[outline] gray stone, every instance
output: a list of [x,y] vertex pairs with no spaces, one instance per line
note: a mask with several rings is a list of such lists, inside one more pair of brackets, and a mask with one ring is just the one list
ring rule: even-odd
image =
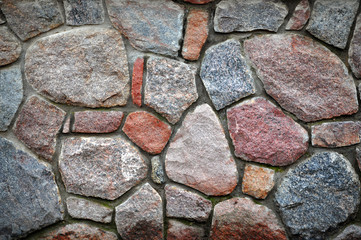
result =
[[160,160],[159,156],[156,156],[152,158],[151,161],[152,170],[151,175],[153,182],[158,183],[156,184],[161,184],[165,183],[165,181],[164,170]]
[[355,213],[360,202],[360,181],[355,171],[348,160],[340,154],[333,152],[322,152],[314,155],[294,168],[288,171],[278,188],[275,197],[275,201],[279,209],[284,223],[291,231],[295,235],[299,235],[304,239],[324,239],[323,234],[327,231],[336,227],[341,223],[346,221],[350,215]]
[[8,128],[14,116],[18,109],[23,97],[23,88],[22,77],[20,68],[16,67],[17,68],[4,69],[0,71],[0,131],[7,131]]
[[72,137],[64,140],[62,146],[61,153],[59,157],[59,167],[67,192],[113,200],[119,197],[146,177],[147,171],[147,167],[138,150],[131,145],[128,141],[122,138],[112,138],[80,137]]
[[142,51],[148,51],[173,56],[177,56],[181,45],[179,43],[182,37],[184,11],[184,7],[174,3],[170,0],[106,0],[106,2],[110,19],[115,28],[116,28],[129,39],[131,45],[135,48]]
[[16,38],[14,34],[10,32],[8,28],[5,26],[0,26],[0,66],[6,65],[16,61],[19,57],[22,49],[21,44],[21,42]]
[[57,222],[63,219],[63,208],[53,174],[49,168],[28,154],[16,148],[12,142],[0,137],[0,230],[0,239],[16,239],[29,233]]
[[63,0],[66,18],[66,25],[75,25],[96,24],[100,24],[104,22],[104,11],[102,3],[102,0],[88,0],[84,1],[74,0]]
[[195,80],[196,69],[190,65],[178,61],[165,58],[150,58],[147,62],[147,74],[144,92],[144,103],[148,106],[152,108],[166,118],[170,123],[174,124],[178,122],[181,117],[183,112],[194,102],[196,101],[198,97]]
[[341,1],[337,0],[316,0],[313,6],[313,8],[309,23],[306,30],[319,39],[324,41],[327,43],[339,48],[344,49],[346,46],[349,34],[355,17],[358,9],[359,4],[359,0],[345,0]]
[[357,18],[355,27],[352,39],[350,43],[350,45],[348,53],[348,61],[350,65],[351,69],[353,73],[357,78],[361,78],[361,16],[360,14]]
[[42,95],[56,102],[79,106],[94,107],[109,107],[126,104],[129,94],[130,87],[127,57],[123,42],[120,34],[115,30],[93,27],[84,27],[71,30],[45,37],[35,42],[28,50],[25,59],[25,73],[27,81]]
[[287,6],[279,0],[271,0],[273,1],[265,0],[223,0],[217,4],[214,20],[214,30],[217,32],[228,33],[236,31],[239,32],[244,32],[256,30],[267,30],[276,32],[283,22],[288,12]]
[[218,110],[237,101],[242,98],[255,93],[255,89],[253,77],[252,77],[250,68],[241,53],[241,47],[239,42],[233,39],[232,39],[213,46],[206,50],[205,57],[204,57],[201,68],[200,75],[204,85],[216,109]]
[[167,240],[206,240],[205,232],[203,228],[196,226],[191,225],[191,226],[182,223],[178,221],[173,220],[169,220],[168,225],[167,236]]
[[6,21],[5,17],[1,11],[0,9],[0,24],[4,24]]
[[299,30],[303,28],[307,22],[310,16],[311,12],[310,5],[308,0],[301,0],[296,7],[291,18],[290,19],[285,28],[287,30]]
[[360,147],[356,147],[356,158],[357,164],[359,168],[360,172],[361,170],[361,149]]
[[360,240],[361,238],[361,227],[357,225],[351,225],[347,227],[333,240]]

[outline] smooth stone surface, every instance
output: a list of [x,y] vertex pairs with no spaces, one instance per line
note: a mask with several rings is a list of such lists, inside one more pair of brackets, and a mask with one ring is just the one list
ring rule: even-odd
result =
[[348,52],[348,62],[354,75],[358,78],[361,78],[361,16],[360,14],[357,18],[352,40],[351,40]]
[[122,195],[130,189],[139,183],[146,177],[147,171],[147,166],[137,149],[132,146],[128,141],[122,138],[71,137],[64,140],[59,158],[59,169],[67,192],[88,196],[97,197],[110,200],[114,200]]
[[237,185],[238,178],[238,174],[235,161],[231,155],[228,143],[225,137],[224,131],[216,114],[209,105],[205,104],[197,106],[193,112],[188,113],[183,122],[181,127],[179,128],[170,144],[166,154],[165,165],[167,175],[173,181],[181,183],[198,190],[205,194],[218,196],[230,194]]
[[67,25],[74,25],[97,24],[102,24],[104,21],[104,11],[102,3],[102,0],[88,0],[84,1],[74,0],[63,0]]
[[213,46],[208,49],[207,50],[201,66],[200,76],[206,89],[208,94],[217,110],[221,109],[228,105],[232,104],[240,99],[255,93],[255,87],[253,77],[252,77],[250,68],[245,59],[241,53],[241,45],[237,40],[231,39]]
[[274,175],[275,177],[275,171],[271,169],[266,168],[257,166],[256,165],[246,164],[244,171],[242,183],[242,191],[243,193],[254,197],[260,199],[264,199],[268,196],[269,192],[273,189],[275,182]]
[[74,122],[72,131],[79,133],[108,133],[116,131],[120,127],[123,117],[123,112],[119,111],[84,111],[80,112],[74,112]]
[[6,65],[16,61],[19,57],[22,49],[21,44],[21,42],[16,38],[14,34],[10,32],[8,28],[5,26],[0,26],[0,66]]
[[133,65],[132,84],[132,88],[131,92],[132,96],[133,104],[138,105],[136,106],[141,107],[142,103],[142,90],[143,80],[144,62],[144,58],[137,58]]
[[333,152],[323,152],[315,154],[310,158],[288,171],[278,188],[275,197],[275,202],[279,209],[284,224],[291,230],[292,234],[297,235],[304,239],[324,239],[323,233],[338,226],[341,223],[346,221],[350,216],[356,212],[360,201],[360,183],[359,178],[348,160],[340,154]]
[[310,16],[311,12],[310,5],[308,0],[301,0],[297,6],[296,7],[291,18],[290,19],[285,28],[287,30],[299,30],[303,28],[307,22]]
[[174,124],[179,121],[184,111],[194,102],[198,99],[198,95],[195,81],[196,69],[192,66],[178,61],[165,58],[150,58],[147,62],[147,74],[145,88],[144,104],[152,108],[166,118],[170,123]]
[[106,0],[109,16],[113,26],[117,29],[129,39],[131,45],[135,48],[142,51],[148,51],[161,54],[173,56],[177,56],[180,45],[179,43],[182,37],[184,11],[184,7],[174,3],[170,0]]
[[169,220],[168,225],[167,236],[167,240],[206,240],[205,233],[204,229],[200,227],[196,226],[189,226],[175,220]]
[[127,56],[121,36],[116,30],[94,27],[81,27],[42,38],[29,47],[25,59],[25,75],[27,80],[38,93],[56,102],[77,106],[94,107],[105,107],[122,106],[126,104],[129,94],[130,89]]
[[166,182],[165,181],[164,170],[161,162],[159,156],[156,156],[151,159],[151,166],[152,168],[151,177],[153,181],[154,182],[158,184],[162,184]]
[[296,115],[296,117],[306,122],[321,120],[343,115],[350,115],[358,111],[358,104],[355,84],[352,77],[348,74],[348,70],[342,61],[333,53],[322,45],[307,37],[295,34],[276,34],[272,35],[260,35],[244,41],[244,45],[245,51],[257,70],[257,74],[263,82],[266,92],[273,98],[286,110]]
[[54,176],[49,167],[46,166],[28,154],[16,148],[14,144],[4,138],[0,137],[0,230],[0,239],[18,239],[19,237],[57,222],[63,219],[63,209]]
[[361,238],[361,227],[357,225],[353,224],[355,225],[351,225],[345,228],[334,240],[360,240]]

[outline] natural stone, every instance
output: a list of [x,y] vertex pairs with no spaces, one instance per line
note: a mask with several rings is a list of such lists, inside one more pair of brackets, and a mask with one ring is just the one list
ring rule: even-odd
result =
[[358,104],[355,85],[353,80],[343,62],[333,53],[322,45],[307,37],[295,34],[280,34],[272,35],[268,34],[255,37],[245,41],[244,45],[246,53],[257,69],[257,73],[264,85],[266,92],[273,98],[286,110],[294,114],[300,119],[307,122],[316,121],[322,119],[326,119],[342,115],[349,115],[358,111]]
[[195,4],[204,4],[215,1],[213,0],[185,0],[183,1]]
[[307,0],[301,0],[295,9],[292,16],[286,26],[286,30],[299,30],[303,28],[307,22],[309,18],[311,13],[309,1]]
[[207,221],[208,218],[212,209],[212,202],[203,198],[198,194],[176,186],[177,185],[165,185],[166,207],[166,213],[167,217],[184,218],[191,220],[200,221]]
[[19,57],[22,49],[21,44],[21,43],[9,30],[6,26],[0,26],[0,66],[6,65],[16,61]]
[[68,197],[67,200],[67,207],[69,215],[74,218],[84,219],[88,219],[93,221],[105,223],[110,223],[112,218],[113,209],[106,207],[102,205],[85,199],[74,197]]
[[208,11],[199,9],[192,9],[188,15],[187,20],[187,26],[184,39],[182,51],[182,55],[185,59],[190,60],[198,60],[201,51],[203,46],[207,39],[208,35],[208,27],[209,15]]
[[342,1],[334,0],[316,0],[314,4],[311,16],[306,30],[319,39],[329,44],[342,49],[346,47],[347,42],[350,31],[359,6],[359,0],[346,0]]
[[70,133],[70,118],[72,117],[68,116],[65,121],[63,126],[62,133],[66,134],[69,133]]
[[348,52],[348,62],[354,75],[358,78],[361,78],[361,16],[360,14],[357,18],[355,27],[353,35]]
[[357,147],[356,150],[356,158],[357,164],[359,168],[360,172],[361,170],[361,148],[359,147]]
[[167,119],[170,123],[174,124],[178,122],[181,117],[183,112],[194,102],[196,101],[198,97],[195,80],[196,69],[194,67],[178,61],[165,58],[150,58],[147,62],[147,74],[145,88],[145,94],[144,101],[147,106],[151,107]]
[[75,25],[96,24],[100,24],[104,22],[104,11],[101,0],[89,0],[85,1],[73,0],[63,0],[66,18],[67,25]]
[[116,207],[116,215],[115,220],[118,231],[122,238],[126,240],[136,239],[139,240],[159,240],[163,239],[163,215],[162,200],[159,194],[147,183],[146,183],[135,193],[123,203]]
[[6,21],[6,20],[2,12],[1,11],[0,9],[0,24],[4,24]]
[[251,239],[258,240],[285,240],[287,239],[285,230],[278,221],[275,214],[271,210],[264,206],[258,205],[248,198],[236,198],[237,197],[216,204],[213,215],[210,240],[226,240],[230,239],[239,240],[247,240]]
[[134,112],[129,114],[126,119],[123,129],[124,133],[136,144],[145,151],[146,151],[152,154],[160,154],[167,143],[171,135],[172,131],[171,127],[166,123],[162,121],[153,115],[144,111],[139,112]]
[[169,220],[167,234],[167,240],[204,240],[206,239],[204,230],[200,227],[196,226],[189,226],[175,220]]
[[134,104],[140,107],[141,107],[142,103],[142,90],[143,78],[144,62],[144,58],[137,58],[133,65],[132,84],[132,99]]
[[250,68],[241,53],[241,47],[239,42],[233,39],[232,39],[213,46],[206,50],[205,57],[204,57],[201,68],[200,75],[204,85],[216,109],[218,110],[237,101],[242,98],[255,93],[255,87],[253,77],[252,77]]
[[29,233],[57,222],[63,219],[63,209],[54,176],[50,168],[41,163],[36,159],[21,150],[15,148],[14,144],[4,138],[0,137],[0,230],[0,239],[16,239]]
[[235,155],[247,161],[259,162],[276,166],[285,166],[293,163],[307,151],[308,147],[308,134],[306,130],[292,119],[284,114],[280,109],[264,98],[257,97],[240,103],[234,107],[227,110],[228,127],[233,144],[235,148]]
[[141,156],[137,149],[132,146],[129,142],[122,138],[71,137],[64,140],[62,146],[61,153],[59,157],[59,167],[66,190],[71,193],[113,200],[119,197],[137,184],[146,177],[147,171],[147,166]]
[[37,154],[47,160],[51,161],[56,149],[56,138],[62,126],[66,113],[62,110],[54,105],[35,96],[31,96],[27,101],[21,110],[17,119],[13,130],[16,137]]
[[217,32],[228,33],[236,31],[239,32],[244,32],[256,30],[267,30],[276,32],[283,22],[288,12],[287,6],[279,0],[267,1],[269,0],[223,0],[217,4],[214,20],[214,30]]
[[14,116],[18,109],[23,97],[23,87],[21,71],[19,67],[14,67],[16,68],[4,69],[0,70],[0,131],[7,131],[8,128]]
[[106,2],[110,19],[115,28],[117,29],[129,39],[131,45],[135,48],[142,51],[149,51],[166,55],[177,56],[180,48],[179,43],[182,37],[184,11],[184,7],[174,3],[170,0],[106,0]]
[[217,196],[230,194],[237,185],[238,174],[235,162],[231,155],[228,143],[225,137],[224,131],[216,114],[209,105],[204,104],[197,106],[193,112],[188,113],[183,121],[182,125],[175,135],[169,146],[166,154],[165,165],[167,175],[172,180],[196,189],[208,195],[213,195]]
[[158,184],[162,184],[166,182],[165,181],[164,170],[160,160],[159,156],[156,156],[151,159],[151,164],[152,168],[151,177],[153,181],[154,182]]
[[63,24],[64,23],[60,9],[58,4],[56,0],[48,0],[44,1],[32,0],[2,0],[1,9],[6,18],[7,22],[9,26],[18,36],[21,40],[25,41],[42,33],[46,32]]
[[361,227],[357,225],[351,225],[347,227],[333,240],[360,240],[361,238]]
[[355,144],[360,143],[360,138],[361,122],[345,121],[343,122],[335,122],[323,123],[319,125],[315,125],[311,127],[312,141],[312,145],[319,147],[340,147],[347,146]]
[[346,221],[350,215],[355,213],[360,202],[360,181],[355,171],[348,160],[340,154],[333,152],[324,152],[313,155],[312,157],[298,165],[293,169],[289,170],[278,187],[275,197],[275,201],[279,209],[284,224],[291,230],[292,234],[297,235],[304,239],[324,239],[323,235],[327,230],[335,228],[341,223]]
[[74,117],[73,132],[84,133],[108,133],[116,131],[120,127],[123,117],[123,113],[119,111],[83,111],[81,112],[75,112]]
[[109,107],[126,104],[130,91],[128,65],[126,53],[122,39],[119,33],[115,30],[91,27],[84,27],[71,30],[45,37],[37,41],[28,49],[25,59],[25,74],[28,82],[42,95],[56,102],[79,106],[94,107]]
[[257,166],[256,165],[246,164],[246,166],[244,172],[242,183],[242,192],[249,195],[259,199],[265,199],[274,186],[275,183],[274,180],[275,171],[271,169],[266,168]]

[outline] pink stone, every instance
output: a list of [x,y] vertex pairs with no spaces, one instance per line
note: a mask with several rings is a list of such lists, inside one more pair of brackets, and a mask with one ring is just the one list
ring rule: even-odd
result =
[[108,133],[116,131],[120,126],[123,117],[123,113],[119,111],[84,111],[82,112],[75,112],[74,119],[73,132],[82,133]]
[[298,5],[297,5],[291,18],[287,24],[286,26],[286,30],[298,30],[302,29],[307,22],[310,16],[311,11],[310,10],[309,0],[301,0]]
[[265,199],[274,186],[275,183],[274,180],[275,171],[271,169],[266,168],[257,166],[256,165],[246,164],[246,166],[244,172],[242,183],[242,192],[249,195],[259,199]]
[[144,62],[144,58],[137,58],[133,65],[132,84],[132,95],[133,103],[138,106],[140,107],[142,103],[142,92],[141,94],[142,88],[143,78]]
[[196,226],[189,226],[182,223],[178,221],[173,220],[169,220],[167,235],[167,240],[204,240],[205,238],[205,234],[204,230],[200,227]]

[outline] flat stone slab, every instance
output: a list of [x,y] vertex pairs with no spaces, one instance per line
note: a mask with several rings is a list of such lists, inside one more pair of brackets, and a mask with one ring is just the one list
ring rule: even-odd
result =
[[65,12],[66,22],[67,25],[74,25],[97,24],[102,24],[104,21],[104,11],[102,3],[102,0],[89,0],[85,1],[73,0],[63,0]]
[[204,240],[206,239],[205,234],[205,232],[203,228],[196,226],[189,226],[175,220],[169,220],[168,225],[167,236],[167,240]]
[[257,74],[263,82],[266,92],[273,98],[286,110],[296,115],[296,117],[306,122],[321,120],[343,115],[350,115],[358,111],[358,104],[355,84],[352,77],[348,74],[348,70],[342,61],[333,53],[322,45],[307,37],[295,34],[269,34],[256,36],[244,42],[245,51],[257,70]]
[[361,239],[361,227],[357,225],[353,224],[345,228],[334,240],[356,240]]
[[94,27],[82,27],[49,36],[40,39],[30,46],[26,54],[25,61],[25,75],[27,80],[38,93],[56,102],[77,106],[94,107],[105,107],[122,106],[126,104],[129,94],[130,87],[127,57],[123,42],[121,36],[116,30]]
[[361,78],[361,16],[360,14],[357,18],[352,40],[351,40],[348,52],[348,62],[354,75],[358,78]]
[[55,182],[55,178],[50,168],[41,163],[36,159],[21,150],[17,149],[14,144],[4,138],[0,137],[0,230],[0,239],[17,239],[29,233],[55,223],[63,219],[63,209],[58,188]]
[[72,131],[79,133],[108,133],[116,131],[120,127],[123,117],[123,112],[119,111],[84,111],[80,112],[74,112],[74,122]]
[[132,82],[132,88],[131,92],[132,96],[133,104],[138,105],[136,106],[141,107],[142,103],[142,90],[143,80],[144,62],[144,58],[137,58],[133,65]]
[[297,235],[304,239],[324,239],[323,234],[327,231],[335,228],[341,223],[345,222],[349,216],[356,212],[360,201],[360,182],[358,176],[350,163],[346,158],[339,154],[334,152],[323,152],[315,154],[310,158],[299,164],[294,168],[289,170],[278,187],[275,196],[275,202],[279,209],[283,222],[290,230],[292,234]]
[[17,39],[15,35],[9,31],[9,29],[5,26],[0,26],[0,66],[6,65],[15,62],[19,57],[22,49],[21,44],[21,42]]
[[304,27],[308,20],[311,14],[311,12],[310,5],[308,0],[301,0],[295,9],[292,16],[286,26],[286,30],[300,30]]
[[242,183],[242,191],[243,193],[254,197],[260,199],[265,199],[273,188],[275,184],[275,171],[271,169],[258,166],[249,164],[246,164],[244,171]]

